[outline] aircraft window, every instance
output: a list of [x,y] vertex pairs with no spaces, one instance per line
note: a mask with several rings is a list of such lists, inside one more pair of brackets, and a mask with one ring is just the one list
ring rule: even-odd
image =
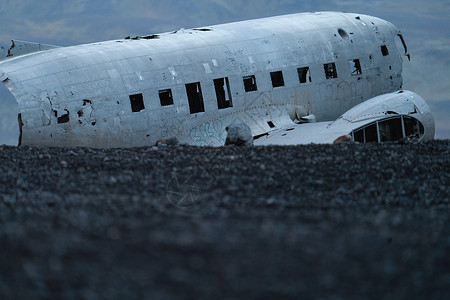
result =
[[420,121],[408,116],[396,116],[398,117],[391,118],[376,122],[368,126],[354,131],[353,136],[354,141],[363,143],[372,142],[379,142],[398,141],[404,138],[409,140],[416,139],[420,139],[424,133],[424,128]]
[[271,72],[270,74],[272,82],[273,87],[279,87],[284,86],[284,80],[283,76],[282,71],[278,71],[274,72]]
[[214,79],[214,84],[216,93],[218,108],[221,109],[232,107],[232,100],[229,82],[228,77],[224,78]]
[[365,142],[364,135],[364,129],[360,129],[360,130],[355,131],[353,134],[354,141],[357,142],[363,143]]
[[326,79],[338,78],[337,77],[337,75],[335,63],[327,63],[329,64],[324,64],[324,69],[326,77]]
[[141,94],[135,94],[129,96],[132,109],[133,112],[139,112],[145,109],[143,98],[143,95]]
[[298,73],[298,75],[300,83],[304,83],[311,82],[311,76],[309,67],[302,67],[304,68],[299,68],[297,69]]
[[386,120],[379,122],[380,142],[393,141],[397,141],[403,138],[402,120],[398,117],[399,118],[394,118]]
[[377,129],[377,125],[376,123],[374,124],[369,126],[364,129],[365,139],[365,141],[366,143],[371,142],[378,142],[378,134]]
[[381,48],[382,55],[385,56],[389,55],[389,53],[388,49],[386,45],[382,45]]
[[204,106],[201,88],[200,82],[195,82],[197,83],[186,84],[186,90],[188,98],[190,109],[190,113],[192,114],[202,112],[204,112]]
[[166,89],[164,90],[159,90],[159,95],[161,106],[165,106],[172,105],[173,103],[173,98],[171,89]]
[[246,92],[255,91],[257,90],[257,87],[255,75],[250,75],[252,76],[247,76],[243,77],[243,79],[245,90]]
[[361,65],[359,59],[354,59],[356,60],[351,60],[349,61],[350,67],[351,72],[352,76],[361,75],[362,73]]
[[424,129],[422,124],[417,120],[411,117],[405,116],[403,118],[404,121],[405,133],[407,139],[419,139],[424,133]]

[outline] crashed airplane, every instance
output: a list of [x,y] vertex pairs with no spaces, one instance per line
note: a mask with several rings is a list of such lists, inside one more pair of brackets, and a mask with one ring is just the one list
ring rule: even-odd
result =
[[400,30],[385,20],[365,15],[348,13],[322,12],[295,14],[178,31],[68,47],[62,47],[15,41],[0,62],[0,80],[16,99],[19,109],[18,121],[20,130],[19,145],[103,147],[132,147],[154,145],[159,142],[172,141],[194,145],[254,144],[259,145],[277,144],[336,143],[341,141],[370,142],[382,142],[413,139],[422,141],[434,139],[434,119],[424,99],[412,92],[402,90],[402,62],[405,57],[409,59],[407,47]]

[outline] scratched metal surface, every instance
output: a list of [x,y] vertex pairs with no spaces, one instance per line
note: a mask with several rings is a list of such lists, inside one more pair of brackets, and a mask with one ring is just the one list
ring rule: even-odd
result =
[[[356,104],[377,95],[397,90],[402,86],[402,60],[395,44],[394,36],[400,32],[390,23],[380,19],[363,15],[324,12],[316,14],[298,14],[206,27],[201,30],[185,30],[162,34],[152,39],[126,39],[50,50],[0,62],[0,78],[17,98],[23,121],[23,143],[37,145],[115,147],[151,145],[161,138],[177,136],[181,142],[199,145],[222,145],[225,138],[225,126],[236,120],[249,124],[254,135],[267,132],[270,128],[266,121],[271,121],[277,126],[284,126],[292,109],[315,114],[318,120],[332,120]],[[234,107],[218,110],[213,78],[229,77]],[[201,82],[205,109],[204,113],[190,115],[185,83]],[[135,113],[131,111],[129,95],[143,93],[145,110]],[[158,90],[172,88],[174,106],[160,107]],[[242,81],[244,75],[256,75],[258,91],[245,93]],[[309,65],[313,82],[301,85],[298,81],[297,68]],[[284,71],[285,87],[271,88],[270,71]],[[327,80],[324,75],[323,63],[336,62],[338,78]],[[361,60],[362,76],[351,76],[349,61],[356,58]],[[69,114],[69,123],[58,124],[57,119]],[[382,56],[380,45],[387,45],[390,55]],[[340,35],[338,29],[343,29],[346,34]]]

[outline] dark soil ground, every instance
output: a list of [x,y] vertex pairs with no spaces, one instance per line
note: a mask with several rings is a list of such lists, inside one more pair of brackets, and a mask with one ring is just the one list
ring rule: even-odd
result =
[[427,143],[364,145],[354,144],[240,148],[233,147],[203,148],[184,146],[108,150],[14,147],[2,147],[0,153],[0,299],[144,299],[367,299],[450,299],[450,140]]

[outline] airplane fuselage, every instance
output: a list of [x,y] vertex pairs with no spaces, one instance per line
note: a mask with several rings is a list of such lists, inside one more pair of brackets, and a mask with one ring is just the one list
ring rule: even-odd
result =
[[54,49],[30,54],[0,62],[0,78],[17,99],[21,114],[23,144],[50,146],[129,147],[152,145],[161,139],[176,137],[180,142],[197,145],[223,145],[226,137],[225,126],[237,121],[248,124],[254,137],[295,120],[312,118],[316,121],[333,120],[355,105],[378,95],[402,89],[402,56],[406,50],[400,31],[389,22],[370,16],[346,13],[323,12],[296,14],[206,27],[148,36]]

